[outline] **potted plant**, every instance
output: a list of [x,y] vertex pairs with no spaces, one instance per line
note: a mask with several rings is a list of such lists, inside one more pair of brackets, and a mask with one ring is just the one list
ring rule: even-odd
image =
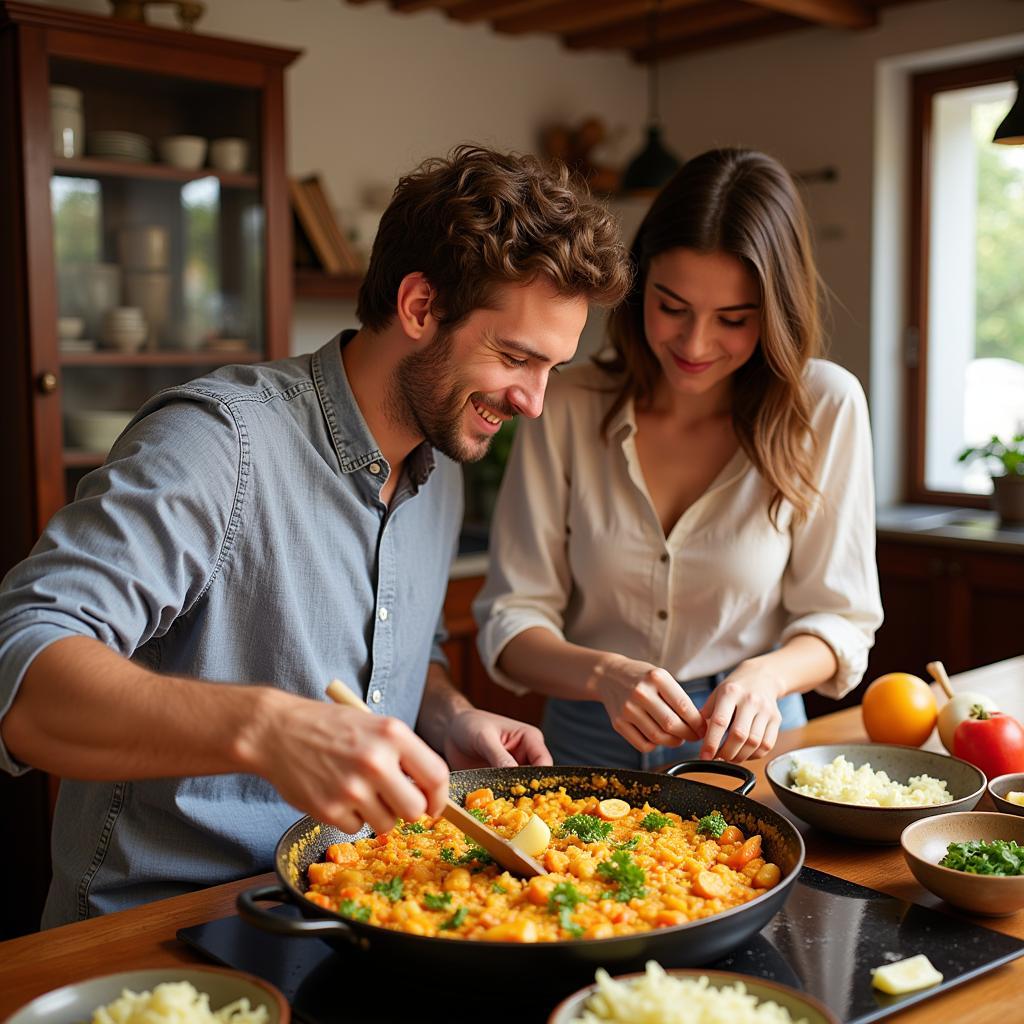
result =
[[967,447],[959,456],[958,461],[965,462],[978,457],[985,458],[990,468],[1001,472],[992,472],[993,492],[993,505],[1002,523],[1014,524],[1024,523],[1024,433],[1018,433],[1008,442],[994,434],[986,445]]

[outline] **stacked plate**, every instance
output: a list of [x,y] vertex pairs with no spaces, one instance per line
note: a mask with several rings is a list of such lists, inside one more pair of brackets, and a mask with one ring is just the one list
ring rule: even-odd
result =
[[144,136],[131,132],[111,130],[89,132],[88,143],[90,155],[103,158],[131,162],[150,162],[154,156],[150,140]]

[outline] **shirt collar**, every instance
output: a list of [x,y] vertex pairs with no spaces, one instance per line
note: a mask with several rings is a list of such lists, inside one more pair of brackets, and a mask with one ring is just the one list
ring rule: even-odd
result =
[[[383,455],[368,427],[352,391],[341,356],[341,350],[358,333],[354,328],[339,333],[312,355],[312,374],[318,397],[326,419],[342,472],[349,473],[359,470],[371,462],[383,460]],[[406,462],[406,473],[415,490],[425,483],[436,465],[432,446],[425,440],[408,455]]]

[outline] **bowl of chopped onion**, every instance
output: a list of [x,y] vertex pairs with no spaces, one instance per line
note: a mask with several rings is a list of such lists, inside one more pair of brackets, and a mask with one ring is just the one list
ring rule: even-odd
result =
[[633,1024],[638,1021],[667,1020],[681,1005],[686,1007],[689,1020],[696,1022],[727,1020],[741,1024],[839,1024],[838,1020],[826,1006],[804,993],[777,983],[732,972],[696,969],[663,969],[656,961],[648,961],[645,972],[612,977],[603,969],[597,969],[595,983],[574,993],[557,1006],[549,1018],[548,1024]]
[[917,881],[935,895],[952,905],[976,914],[987,916],[1006,916],[1024,909],[1024,818],[995,812],[966,812],[918,821],[903,832],[901,844],[907,864]]
[[4,1024],[289,1024],[290,1009],[283,995],[275,986],[250,974],[230,969],[182,964],[173,967],[136,970],[92,978],[70,984],[40,996],[16,1011]]

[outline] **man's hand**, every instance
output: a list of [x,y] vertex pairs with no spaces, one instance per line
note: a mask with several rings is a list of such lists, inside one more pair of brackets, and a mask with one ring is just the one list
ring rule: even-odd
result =
[[269,700],[275,711],[270,728],[262,730],[248,745],[255,770],[269,781],[287,801],[317,819],[337,826],[347,833],[356,833],[366,821],[378,835],[393,828],[398,818],[414,820],[425,814],[439,815],[448,794],[448,769],[441,757],[400,720],[268,690]]
[[665,670],[649,663],[618,656],[610,656],[602,663],[594,682],[595,695],[604,704],[614,729],[639,751],[649,752],[659,745],[673,746],[698,739],[704,735],[705,721],[679,683]]
[[475,708],[467,708],[454,716],[450,721],[444,741],[444,755],[452,769],[466,769],[492,766],[501,767],[513,767],[519,765],[551,765],[553,761],[538,728],[519,721]]

